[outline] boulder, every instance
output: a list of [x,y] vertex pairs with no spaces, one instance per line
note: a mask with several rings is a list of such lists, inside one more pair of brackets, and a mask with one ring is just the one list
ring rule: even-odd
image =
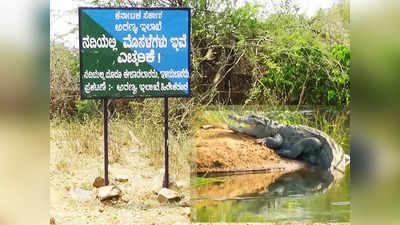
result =
[[98,197],[101,201],[115,197],[120,197],[122,192],[118,186],[113,185],[109,185],[109,186],[100,187],[98,191]]
[[178,193],[178,192],[166,188],[162,188],[158,193],[158,201],[161,203],[170,202],[179,201],[181,198]]

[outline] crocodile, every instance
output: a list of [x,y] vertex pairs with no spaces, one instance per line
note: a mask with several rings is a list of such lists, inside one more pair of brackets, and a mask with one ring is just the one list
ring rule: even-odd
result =
[[333,140],[325,133],[317,129],[311,127],[300,125],[285,125],[268,118],[255,115],[251,115],[242,117],[237,115],[229,114],[228,117],[238,122],[251,125],[253,127],[238,127],[228,124],[229,129],[235,132],[242,133],[258,138],[258,142],[274,150],[279,155],[291,159],[295,159],[303,161],[311,165],[326,169],[336,169],[343,172],[345,167],[350,161],[350,156],[344,153],[342,147]]

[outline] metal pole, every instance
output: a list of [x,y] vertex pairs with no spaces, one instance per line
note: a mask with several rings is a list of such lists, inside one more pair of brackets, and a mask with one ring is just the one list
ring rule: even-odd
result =
[[109,184],[108,173],[108,109],[107,111],[108,99],[106,98],[104,99],[103,100],[103,106],[104,124],[104,173],[105,185],[107,185]]
[[169,186],[169,161],[168,142],[168,97],[165,97],[164,100],[164,122],[165,127],[164,131],[165,149],[165,172],[164,176],[163,187],[168,188]]

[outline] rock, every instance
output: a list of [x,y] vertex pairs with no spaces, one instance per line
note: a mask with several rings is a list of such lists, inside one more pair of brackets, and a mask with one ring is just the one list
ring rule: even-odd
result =
[[176,184],[177,188],[181,189],[187,186],[188,186],[188,182],[184,181],[176,181]]
[[176,191],[178,191],[178,189],[177,185],[175,181],[170,181],[168,187],[170,189]]
[[190,217],[191,213],[191,209],[189,208],[185,208],[183,209],[184,211],[182,214],[182,215]]
[[260,138],[262,139],[256,139],[256,143],[259,144],[263,144],[264,143],[264,139]]
[[74,189],[70,189],[69,193],[73,199],[81,201],[85,201],[91,199],[93,196],[93,192],[91,191],[86,190],[79,188],[72,188]]
[[205,130],[211,129],[215,129],[215,126],[213,125],[203,125],[201,128]]
[[96,177],[93,183],[93,186],[97,188],[105,186],[105,182],[104,178],[100,177]]
[[100,187],[99,189],[98,196],[97,194],[98,198],[102,201],[111,198],[116,197],[120,197],[120,196],[122,192],[118,187],[118,186],[113,185],[109,185],[109,186]]
[[136,149],[130,149],[129,152],[131,153],[135,153],[139,151]]
[[162,188],[158,193],[158,201],[161,203],[177,201],[179,201],[181,198],[178,193],[178,192],[166,188]]
[[122,182],[127,182],[128,180],[128,176],[122,175],[115,175],[114,177],[115,181]]
[[100,209],[99,207],[99,211],[101,214],[104,210],[104,208],[102,206]]
[[52,217],[50,219],[50,225],[56,225],[55,219],[56,218]]
[[180,190],[186,186],[187,186],[187,182],[183,181],[173,181],[169,183],[169,189],[176,190],[174,191],[178,191]]
[[179,206],[184,207],[190,207],[190,201],[186,199],[184,199],[179,202]]
[[129,203],[129,199],[123,197],[121,200],[121,201],[125,203]]

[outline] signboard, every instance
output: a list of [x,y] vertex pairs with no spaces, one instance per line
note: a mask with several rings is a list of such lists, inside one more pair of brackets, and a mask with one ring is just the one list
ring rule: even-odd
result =
[[191,74],[190,63],[190,8],[79,8],[80,75],[81,99],[111,98],[160,97],[190,97],[190,78]]

